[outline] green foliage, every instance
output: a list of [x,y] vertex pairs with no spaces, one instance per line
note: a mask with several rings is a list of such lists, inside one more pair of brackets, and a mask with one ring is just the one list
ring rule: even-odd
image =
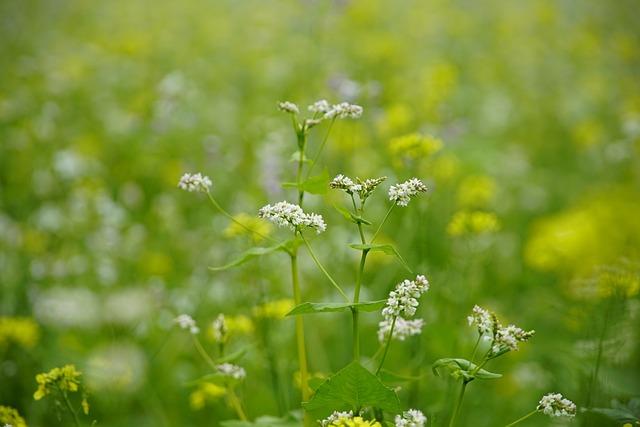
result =
[[451,377],[458,379],[462,379],[467,382],[477,379],[497,379],[502,377],[502,374],[490,372],[484,369],[478,369],[477,365],[465,359],[457,358],[442,358],[432,364],[432,370],[435,375],[439,375],[441,369],[445,369]]
[[395,257],[405,269],[412,273],[411,269],[395,247],[391,244],[350,244],[349,246],[354,249],[359,250],[365,250],[375,252],[381,252],[387,255],[390,255]]
[[356,307],[358,311],[369,312],[379,311],[385,304],[387,300],[379,300],[379,301],[352,303],[316,303],[306,302],[297,306],[288,313],[287,316],[291,316],[307,314],[333,312],[339,312],[350,311]]
[[348,365],[327,379],[316,391],[311,400],[304,405],[305,409],[318,418],[324,418],[335,410],[350,410],[357,411],[366,407],[379,408],[390,413],[398,413],[400,409],[400,403],[395,392],[383,384],[380,379],[354,360]]

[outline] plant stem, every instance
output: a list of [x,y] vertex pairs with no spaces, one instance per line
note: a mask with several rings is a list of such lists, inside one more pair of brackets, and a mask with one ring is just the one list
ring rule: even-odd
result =
[[214,206],[219,212],[225,216],[231,221],[238,225],[248,232],[255,234],[266,240],[270,241],[273,243],[277,243],[277,241],[268,236],[265,235],[257,231],[252,229],[236,219],[229,213],[225,210],[222,207],[214,198],[207,189],[207,194],[209,199]]
[[217,371],[217,366],[213,359],[211,358],[202,345],[200,341],[195,334],[191,334],[195,346],[201,356],[214,371]]
[[[320,262],[315,254],[312,249],[309,243],[300,231],[299,234],[306,246],[312,258],[318,267],[325,275],[347,302],[349,302],[349,299],[342,289],[335,281]],[[300,304],[297,301],[296,304]],[[296,316],[299,317],[301,316]]]
[[[304,328],[303,316],[295,316],[295,326],[299,368],[300,372],[301,390],[302,400],[306,402],[309,400],[310,395],[308,385],[308,371],[305,345]],[[300,304],[302,299],[298,275],[297,255],[293,254],[290,256],[291,260],[291,270],[293,291],[294,301],[296,305]],[[312,424],[307,414],[305,413],[304,425],[311,425]]]
[[536,413],[538,411],[536,410],[535,410],[507,425],[504,427],[509,427],[513,426],[530,417]]
[[302,205],[303,200],[304,196],[304,189],[301,188],[301,181],[305,155],[304,153],[306,145],[306,136],[303,130],[297,134],[298,138],[299,153],[299,157],[296,177],[296,181],[298,190],[298,204]]
[[482,336],[480,333],[479,335],[474,346],[472,355],[470,361],[473,362],[479,346],[480,341],[482,337]]
[[382,358],[378,367],[376,371],[376,375],[378,375],[382,368],[384,364],[390,345],[393,335],[394,328],[396,323],[397,316],[394,316],[392,322],[391,326],[387,340]]
[[58,388],[69,411],[72,415],[76,426],[79,427],[81,426],[79,419],[69,400],[67,393],[63,390],[59,388]]
[[371,238],[371,242],[375,241],[382,227],[390,215],[396,204],[394,203],[393,203],[385,215],[382,221],[379,225],[372,239]]
[[307,171],[306,175],[306,179],[308,179],[310,175],[312,170],[317,162],[319,158],[328,139],[328,137],[332,129],[334,123],[336,119],[336,117],[334,117],[331,121],[329,125],[328,129],[319,148],[314,157]]
[[464,380],[463,379],[462,386],[460,392],[457,397],[453,414],[449,424],[449,427],[454,427],[457,418],[461,407],[464,395],[468,382]]
[[[358,361],[360,358],[359,321],[359,311],[355,304],[352,308],[353,346],[353,354],[354,360]],[[353,303],[356,304],[359,302],[359,297],[366,260],[369,250],[364,248],[361,252],[361,258],[356,278],[356,282],[354,292]],[[357,225],[362,245],[367,244],[362,225],[359,221]],[[363,205],[359,211],[352,194],[351,198],[353,205],[355,214],[357,215],[362,214]]]
[[249,421],[242,407],[242,405],[239,399],[235,393],[234,387],[228,387],[228,399],[230,404],[235,411],[240,420],[245,421]]

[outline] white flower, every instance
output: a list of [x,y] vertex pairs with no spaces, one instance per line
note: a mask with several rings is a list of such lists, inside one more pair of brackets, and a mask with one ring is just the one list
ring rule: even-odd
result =
[[477,305],[475,305],[472,310],[472,314],[467,317],[468,323],[471,326],[476,326],[478,330],[479,334],[492,333],[493,329],[494,322],[492,314],[489,311],[482,308]]
[[397,415],[395,418],[395,427],[422,427],[426,424],[427,420],[426,416],[420,411],[415,409],[411,409],[406,411],[401,415]]
[[508,325],[506,328],[498,323],[493,342],[492,351],[493,355],[501,352],[511,350],[518,351],[518,342],[525,342],[536,333],[534,330],[526,331],[514,325]]
[[174,322],[178,324],[182,329],[189,329],[190,333],[195,335],[199,333],[199,329],[196,324],[195,320],[190,316],[186,314],[182,314],[175,318]]
[[293,103],[288,101],[283,101],[285,102],[279,102],[278,107],[281,111],[292,114],[299,114],[299,109],[297,105]]
[[362,186],[353,182],[350,178],[343,175],[339,174],[330,182],[329,186],[334,189],[339,189],[343,190],[349,194],[353,194],[359,192],[362,188]]
[[[394,326],[392,339],[403,341],[408,337],[421,334],[424,324],[424,320],[422,319],[407,320],[402,317],[398,316]],[[379,321],[378,338],[381,343],[387,338],[390,331],[393,320],[394,319],[388,318],[380,322]]]
[[206,192],[208,191],[212,184],[212,182],[209,177],[205,176],[200,173],[194,174],[185,173],[181,178],[178,184],[178,187],[184,190],[191,192],[195,191]]
[[331,107],[328,101],[321,99],[308,106],[308,110],[315,113],[320,113],[325,114],[331,110]]
[[352,418],[353,418],[353,412],[351,411],[346,412],[334,411],[330,416],[323,420],[319,421],[322,427],[325,427],[337,422],[341,420],[348,420]]
[[394,202],[400,206],[407,206],[411,198],[415,197],[421,192],[427,192],[427,187],[423,182],[416,178],[411,178],[411,179],[399,184],[390,187],[388,194],[389,196],[389,200]]
[[213,322],[213,335],[215,342],[222,343],[226,342],[227,338],[228,329],[226,323],[225,318],[223,314],[219,314]]
[[565,398],[559,393],[550,393],[543,396],[540,401],[536,409],[552,417],[574,417],[576,413],[576,405],[571,401]]
[[356,119],[360,117],[363,113],[363,109],[360,105],[351,104],[347,102],[343,102],[332,106],[330,110],[326,112],[324,116],[326,119],[337,118],[343,119],[344,118],[352,118]]
[[307,227],[315,229],[318,234],[326,230],[326,225],[322,216],[314,213],[306,214],[300,206],[283,201],[272,205],[266,205],[259,210],[259,217],[267,219],[280,226],[288,227],[294,231],[298,230],[303,227]]
[[239,380],[246,378],[246,372],[242,367],[228,363],[224,363],[216,366],[218,372],[226,376]]
[[418,304],[417,298],[418,298],[429,289],[429,283],[423,275],[418,275],[414,281],[406,280],[398,284],[394,290],[390,292],[386,305],[382,311],[382,315],[387,319],[399,316],[411,317],[415,314]]

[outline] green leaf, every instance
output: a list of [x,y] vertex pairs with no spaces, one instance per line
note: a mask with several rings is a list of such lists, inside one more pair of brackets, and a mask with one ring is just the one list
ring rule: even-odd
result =
[[328,171],[325,169],[321,174],[310,177],[301,184],[303,190],[309,193],[314,194],[325,194],[328,192],[330,179]]
[[442,358],[433,363],[432,370],[435,375],[439,375],[438,369],[443,368],[447,369],[450,375],[456,379],[461,378],[468,382],[474,379],[494,379],[501,378],[502,374],[494,373],[480,368],[476,373],[473,372],[477,369],[477,365],[465,359],[457,358]]
[[278,250],[285,250],[285,246],[286,242],[269,247],[253,247],[242,253],[240,257],[229,263],[223,266],[217,267],[209,267],[210,270],[215,271],[220,271],[228,269],[242,264],[254,258],[268,254],[269,254]]
[[352,307],[356,307],[358,311],[369,312],[377,311],[385,305],[386,300],[378,300],[378,301],[354,303],[319,303],[305,302],[293,308],[286,316],[290,316],[308,314],[317,313],[350,311]]
[[303,403],[304,409],[316,418],[324,418],[336,410],[358,410],[364,407],[375,407],[391,413],[397,413],[401,410],[399,400],[395,392],[384,385],[378,377],[366,369],[358,361],[354,361],[326,380],[318,389],[309,402]]
[[232,363],[237,361],[243,357],[248,351],[253,346],[246,346],[234,352],[220,358],[216,359],[216,363],[218,364],[227,363]]
[[390,244],[350,244],[349,246],[354,249],[359,250],[379,251],[389,255],[395,256],[398,261],[410,272],[412,272],[411,268],[408,265],[402,257],[394,246]]
[[346,219],[352,222],[354,222],[352,218],[353,214],[349,210],[342,207],[334,204],[334,208]]
[[315,391],[316,390],[325,382],[326,378],[315,377],[311,377],[307,382],[308,386],[313,390]]

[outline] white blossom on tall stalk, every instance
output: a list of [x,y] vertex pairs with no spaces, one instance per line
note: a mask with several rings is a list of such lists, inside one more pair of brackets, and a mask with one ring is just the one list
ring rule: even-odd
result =
[[339,174],[329,184],[331,188],[342,190],[351,195],[358,194],[361,200],[365,200],[375,189],[379,185],[387,178],[386,176],[382,177],[365,179],[365,180],[356,177],[355,181],[348,177],[341,174]]
[[395,416],[395,427],[424,427],[427,421],[427,417],[419,410],[413,409],[408,410],[402,413],[404,414]]
[[279,110],[291,114],[299,114],[299,110],[298,106],[294,103],[287,101],[282,101],[284,102],[279,102],[278,106]]
[[225,376],[227,376],[239,380],[246,378],[246,371],[242,367],[232,364],[228,363],[224,363],[216,366],[218,372]]
[[475,326],[477,329],[480,335],[492,333],[494,324],[493,315],[487,310],[482,308],[477,305],[475,305],[472,310],[472,314],[467,317],[468,323],[471,326]]
[[225,319],[224,314],[219,314],[213,322],[213,337],[216,342],[221,343],[225,343],[227,339],[228,335],[228,330]]
[[194,335],[199,333],[199,329],[194,319],[190,316],[186,314],[182,314],[174,319],[174,322],[178,324],[180,328],[187,330]]
[[549,393],[542,397],[536,409],[552,417],[574,417],[576,413],[576,405],[570,400],[565,398],[559,393]]
[[322,427],[326,427],[332,424],[342,420],[343,421],[349,420],[353,418],[353,412],[351,411],[346,412],[334,411],[330,416],[320,421],[319,421]]
[[382,311],[382,315],[386,318],[392,318],[397,316],[412,317],[415,313],[419,303],[417,299],[429,289],[429,281],[422,275],[418,275],[415,280],[405,280],[398,284],[394,290],[390,292],[387,302]]
[[331,106],[327,100],[323,99],[321,99],[308,106],[308,110],[311,112],[316,113],[326,114],[327,113],[331,110]]
[[197,191],[202,192],[207,192],[211,186],[212,182],[209,177],[205,176],[200,173],[192,174],[186,173],[179,179],[178,187],[184,190],[191,192]]
[[[418,319],[408,320],[401,317],[397,317],[393,330],[393,334],[392,339],[403,341],[408,337],[418,335],[421,333],[424,325],[424,319]],[[384,342],[390,332],[393,319],[387,318],[379,322],[378,335],[378,339],[380,342]]]
[[341,102],[343,103],[333,105],[330,110],[325,113],[324,118],[328,119],[337,118],[343,119],[344,118],[351,118],[356,119],[362,116],[363,110],[361,106],[355,104],[351,104],[347,102]]
[[400,206],[407,206],[411,199],[419,194],[419,193],[427,191],[427,187],[423,182],[416,178],[411,178],[410,180],[391,186],[388,193],[389,200]]
[[509,325],[505,327],[497,323],[497,327],[494,327],[495,330],[491,352],[493,355],[506,351],[511,351],[509,350],[518,351],[518,342],[526,342],[535,334],[535,330],[526,331],[514,325]]
[[259,217],[267,219],[277,225],[287,227],[294,231],[299,230],[304,227],[315,229],[318,234],[326,230],[326,225],[321,215],[313,213],[305,213],[300,206],[283,201],[272,205],[266,205],[259,210]]

